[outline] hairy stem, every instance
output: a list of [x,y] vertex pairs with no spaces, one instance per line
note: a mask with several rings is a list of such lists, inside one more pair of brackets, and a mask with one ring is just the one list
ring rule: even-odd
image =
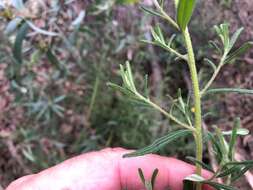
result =
[[[189,32],[187,27],[183,34],[188,54],[188,64],[190,71],[193,89],[194,94],[194,98],[195,118],[195,128],[196,130],[194,135],[196,144],[196,158],[198,161],[202,161],[203,144],[202,143],[202,129],[201,122],[202,124],[201,111],[201,97],[199,88],[199,84],[196,66],[194,53],[192,45],[191,38]],[[196,174],[201,175],[201,172],[202,168],[200,164],[196,164]],[[201,190],[201,185],[197,185],[197,190]]]

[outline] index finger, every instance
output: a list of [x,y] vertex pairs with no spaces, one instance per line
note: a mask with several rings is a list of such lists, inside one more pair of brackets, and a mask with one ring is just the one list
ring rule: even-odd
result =
[[[132,190],[136,190],[145,189],[138,174],[138,168],[142,169],[146,178],[149,180],[155,168],[159,170],[155,185],[155,189],[160,190],[171,188],[173,190],[181,190],[183,185],[182,180],[187,176],[194,173],[194,167],[186,163],[173,158],[168,158],[155,155],[149,155],[133,158],[122,158],[123,155],[130,151],[119,148],[115,149],[107,149],[97,152],[88,153],[68,160],[58,165],[36,174],[24,177],[12,183],[6,190],[99,190],[119,190],[123,189]],[[209,175],[206,171],[203,176]]]

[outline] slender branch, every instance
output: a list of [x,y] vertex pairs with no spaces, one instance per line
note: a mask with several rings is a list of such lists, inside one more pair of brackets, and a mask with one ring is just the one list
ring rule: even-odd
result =
[[[196,130],[194,135],[196,143],[196,159],[201,162],[203,157],[203,152],[202,133],[202,127],[201,122],[202,124],[201,109],[201,98],[200,94],[198,77],[197,72],[195,60],[195,57],[192,45],[191,38],[189,32],[187,27],[183,34],[188,54],[188,64],[190,71],[193,89],[194,94],[194,98],[195,118],[195,128]],[[196,173],[201,176],[202,167],[200,164],[196,164]],[[197,184],[197,190],[201,190],[201,184]]]
[[159,4],[157,0],[153,0],[153,2],[155,6],[160,12],[165,20],[167,20],[172,26],[178,30],[180,30],[178,24],[167,14]]
[[188,58],[187,60],[186,56],[183,55],[178,52],[172,48],[168,47],[170,46],[165,46],[161,44],[159,45],[161,46],[168,51],[174,54],[180,58],[186,61],[188,61]]
[[161,43],[160,43],[153,41],[142,40],[142,42],[143,42],[157,46],[159,46],[170,52],[174,54],[178,57],[186,61],[188,61],[187,57],[182,54],[178,52],[174,49],[168,46]]
[[225,54],[223,55],[219,64],[217,68],[208,82],[205,86],[201,91],[200,93],[202,97],[204,93],[205,95],[205,93],[212,84],[216,78],[221,69],[224,64],[225,58],[226,60],[227,53],[223,53]]
[[192,127],[180,121],[175,117],[156,104],[154,103],[150,100],[144,97],[140,94],[137,92],[136,91],[136,95],[143,101],[151,106],[155,109],[157,110],[170,119],[174,122],[181,126],[190,130],[194,132],[195,132],[195,128]]
[[95,80],[95,85],[94,83],[93,91],[89,107],[87,115],[87,119],[89,120],[91,116],[94,106],[97,95],[100,82],[99,76],[97,76]]

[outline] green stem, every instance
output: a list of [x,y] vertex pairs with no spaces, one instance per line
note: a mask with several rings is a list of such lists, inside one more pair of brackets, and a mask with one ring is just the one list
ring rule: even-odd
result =
[[144,97],[140,94],[137,92],[136,91],[136,95],[141,99],[152,107],[157,110],[163,114],[168,118],[171,119],[171,120],[179,125],[192,131],[195,132],[195,129],[192,127],[178,120],[177,118],[170,114],[162,108],[148,99]]
[[99,76],[97,76],[95,82],[94,86],[91,100],[88,111],[87,116],[88,120],[90,119],[92,111],[93,111],[93,106],[94,108],[95,101],[97,94],[97,92],[99,87],[100,79],[99,81]]
[[187,58],[183,55],[179,53],[175,50],[174,49],[167,46],[165,46],[162,44],[159,45],[164,48],[166,50],[174,54],[180,58],[186,61],[187,61]]
[[159,4],[157,0],[153,0],[153,2],[155,6],[160,12],[165,20],[167,20],[172,26],[178,30],[179,30],[179,27],[177,23],[165,12],[164,11],[163,9]]
[[174,49],[168,46],[161,43],[154,42],[150,41],[143,40],[142,42],[154,45],[154,46],[158,46],[163,48],[169,52],[174,54],[179,58],[184,59],[182,60],[188,61],[187,57],[184,55],[178,52]]
[[205,95],[205,93],[212,84],[213,82],[216,78],[221,69],[224,64],[225,59],[227,55],[227,53],[224,53],[223,57],[222,57],[220,62],[217,68],[208,82],[203,89],[202,88],[200,95],[201,93],[201,97],[204,93]]
[[[194,53],[192,45],[191,38],[187,27],[186,29],[183,33],[184,38],[188,54],[188,64],[190,71],[193,88],[194,96],[195,119],[195,127],[196,131],[194,135],[196,144],[196,159],[201,162],[202,162],[202,154],[203,150],[202,137],[202,129],[201,122],[202,124],[201,111],[201,97],[199,88],[199,84],[196,66]],[[201,172],[202,168],[200,164],[196,164],[196,174],[201,175]],[[197,190],[201,190],[201,185],[197,186]]]

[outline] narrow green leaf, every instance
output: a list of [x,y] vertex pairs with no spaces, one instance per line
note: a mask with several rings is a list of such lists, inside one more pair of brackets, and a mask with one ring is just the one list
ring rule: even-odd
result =
[[136,87],[135,86],[133,77],[130,64],[127,60],[126,65],[126,75],[130,83],[131,89],[135,92],[136,91]]
[[252,168],[252,166],[248,165],[249,166],[245,166],[242,170],[238,172],[231,178],[231,182],[234,182],[238,179],[242,177],[246,172]]
[[160,27],[161,26],[157,25],[154,30],[155,30],[155,31],[159,38],[161,43],[165,44],[165,40]]
[[167,46],[170,47],[171,47],[171,45],[176,36],[176,34],[173,34],[170,38],[168,43]]
[[228,63],[230,62],[239,56],[243,55],[245,53],[251,48],[253,47],[253,42],[251,41],[252,42],[247,42],[245,43],[239,48],[233,52],[228,55],[224,63]]
[[[51,106],[51,110],[57,115],[62,118],[64,117],[64,116],[63,112],[58,108],[60,107],[55,106]],[[62,107],[61,107],[61,108],[65,109]]]
[[160,2],[159,3],[162,8],[164,7],[164,0],[160,0]]
[[202,162],[201,162],[195,158],[193,157],[186,157],[186,159],[187,159],[193,163],[196,164],[196,163],[202,166],[203,168],[208,170],[214,173],[213,169],[209,166],[206,164]]
[[152,153],[156,152],[162,148],[166,145],[175,140],[181,137],[188,135],[192,133],[190,130],[177,130],[179,131],[175,131],[168,134],[167,135],[156,140],[150,145],[146,147],[133,152],[128,154],[126,154],[122,157],[134,157],[141,156]]
[[152,185],[150,181],[145,181],[145,186],[146,190],[153,190]]
[[229,47],[229,51],[230,51],[236,42],[240,35],[244,29],[243,27],[239,29],[233,34],[233,35],[230,41]]
[[232,175],[231,181],[233,182],[241,177],[246,172],[253,167],[253,160],[247,160],[249,161],[233,162],[228,162],[222,167],[225,168],[229,168],[227,169],[222,169],[222,170],[218,177],[224,177],[230,175]]
[[155,41],[156,42],[160,42],[161,43],[160,39],[156,32],[154,28],[151,28],[151,33]]
[[218,68],[216,66],[210,59],[206,58],[203,60],[210,66],[211,66],[214,71]]
[[223,135],[222,136],[222,132],[220,128],[215,128],[215,133],[218,138],[219,143],[222,153],[223,157],[223,161],[228,161],[228,157],[227,159],[228,153],[228,145]]
[[241,167],[242,166],[237,165],[232,167],[231,167],[227,169],[226,169],[218,174],[217,177],[218,178],[225,177],[237,172],[240,171]]
[[[241,128],[237,129],[237,130],[236,134],[239,135],[244,136],[249,134],[249,130],[244,128]],[[223,131],[222,134],[225,135],[232,135],[233,131],[229,130],[231,131]]]
[[183,187],[185,188],[182,190],[194,190],[196,189],[194,185],[194,181],[196,183],[207,184],[213,187],[218,190],[236,190],[236,189],[230,186],[226,185],[211,181],[207,180],[206,180],[202,177],[196,174],[193,174],[189,176],[184,179],[184,185],[186,184],[188,185]]
[[108,86],[115,90],[120,92],[128,98],[127,100],[131,102],[132,103],[134,103],[134,105],[145,107],[150,107],[150,105],[144,101],[138,98],[138,96],[136,96],[134,92],[133,92],[127,88],[122,87],[116,84],[108,82],[107,85]]
[[63,95],[56,97],[53,101],[55,104],[60,102],[64,100],[66,97],[66,95]]
[[225,166],[236,165],[250,166],[253,167],[253,160],[246,160],[248,161],[234,162],[229,162],[225,164]]
[[228,54],[230,42],[229,29],[229,24],[227,23],[222,23],[224,24],[220,24],[219,26],[214,26],[214,27],[216,31],[216,32],[220,38],[224,46],[224,52],[227,52]]
[[220,54],[222,54],[222,50],[220,48],[217,44],[217,43],[213,41],[209,41],[209,44]]
[[131,90],[131,86],[130,88],[131,85],[125,73],[125,69],[124,69],[123,65],[120,64],[120,72],[119,70],[122,79],[123,81],[123,85],[130,90]]
[[220,162],[222,160],[223,156],[220,144],[219,145],[219,141],[217,141],[215,137],[212,133],[208,132],[208,138],[211,140],[212,144],[213,147],[216,154],[217,160]]
[[178,6],[177,9],[177,22],[181,30],[184,31],[186,28],[191,18],[196,4],[196,0],[179,0]]
[[205,94],[205,95],[210,94],[225,93],[229,93],[229,92],[233,93],[246,94],[253,94],[253,90],[247,89],[231,88],[218,88],[216,89],[211,89],[206,91]]
[[128,100],[131,104],[132,103],[136,106],[148,108],[150,108],[150,104],[147,103],[141,100],[134,97],[128,97],[127,101]]
[[60,34],[55,32],[47,31],[38,27],[35,25],[30,21],[26,20],[26,23],[36,32],[44,35],[53,36],[59,36]]
[[236,118],[234,122],[233,130],[232,131],[231,138],[229,144],[229,149],[228,156],[230,160],[234,160],[234,156],[235,146],[237,138],[237,132],[238,130],[241,126],[240,118]]
[[192,175],[186,177],[185,180],[188,180],[196,182],[202,182],[206,180],[203,178],[203,177],[196,174],[192,174]]
[[149,44],[154,45],[158,45],[156,42],[143,39],[141,40],[140,41],[140,42]]
[[41,118],[46,112],[48,108],[48,105],[47,105],[43,106],[43,107],[40,111],[36,116],[36,120],[40,120]]
[[153,10],[143,6],[140,7],[140,8],[149,14],[160,17],[162,17],[164,16],[159,13]]
[[13,50],[13,54],[15,59],[18,63],[22,63],[22,49],[23,51],[22,45],[25,38],[27,34],[29,27],[29,25],[28,24],[24,22],[19,29],[17,33],[17,34],[14,45]]
[[159,170],[156,168],[153,172],[151,179],[152,190],[154,187],[156,178],[158,174]]
[[186,177],[183,181],[183,190],[195,190],[196,188],[196,184],[198,183],[202,183],[205,179],[202,177],[196,174],[192,174],[192,175]]
[[145,185],[145,180],[146,182],[142,169],[140,168],[138,168],[138,172],[139,176],[140,177],[143,184]]
[[130,96],[130,97],[134,96],[134,93],[131,91],[116,84],[108,82],[107,85],[112,88],[118,91],[119,91],[125,95]]

